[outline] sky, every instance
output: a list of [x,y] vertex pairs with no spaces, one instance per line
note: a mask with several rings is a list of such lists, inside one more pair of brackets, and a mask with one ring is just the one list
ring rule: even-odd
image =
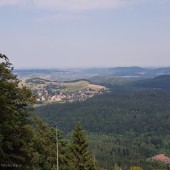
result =
[[0,53],[7,55],[10,60],[13,64],[15,68],[47,68],[70,67],[110,67],[125,66],[160,67],[170,66],[170,0],[0,0]]

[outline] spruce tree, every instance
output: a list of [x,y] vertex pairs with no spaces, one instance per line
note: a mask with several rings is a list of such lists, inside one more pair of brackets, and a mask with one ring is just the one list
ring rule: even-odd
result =
[[31,109],[30,104],[34,103],[34,97],[31,92],[25,87],[19,87],[19,81],[15,75],[13,75],[13,69],[8,59],[5,55],[0,54],[0,162],[1,168],[5,167],[13,169],[18,166],[24,169],[31,169],[31,156],[30,145],[32,141],[32,136],[33,136],[30,122],[29,117]]
[[120,168],[116,163],[113,169],[114,170],[122,170],[121,166]]
[[[5,55],[0,54],[0,169],[10,169],[37,170],[56,170],[56,129],[50,127],[39,118],[32,113],[33,110],[31,106],[35,101],[35,97],[30,90],[29,91],[26,87],[19,84],[20,82],[17,78],[13,73],[13,69],[8,59]],[[62,137],[60,130],[58,133],[59,149],[59,158],[60,170],[69,170],[66,156],[66,153],[68,149],[66,141]]]
[[70,152],[70,165],[71,169],[78,170],[94,170],[96,169],[94,163],[92,156],[92,155],[89,150],[88,145],[87,138],[86,140],[85,134],[82,128],[81,127],[80,123],[78,122],[73,131],[71,141]]
[[[57,169],[56,162],[57,153],[56,150],[56,134],[57,134],[58,141],[59,159],[59,169],[62,170],[68,170],[67,151],[67,142],[63,139],[62,134],[62,132],[57,129],[52,128],[53,127],[49,127],[49,125],[43,122],[40,118],[35,115],[33,115],[33,129],[34,133],[33,142],[33,150],[34,148],[33,155],[32,164],[33,164],[35,169],[51,170],[55,170]],[[56,129],[57,131],[57,133],[56,133]]]

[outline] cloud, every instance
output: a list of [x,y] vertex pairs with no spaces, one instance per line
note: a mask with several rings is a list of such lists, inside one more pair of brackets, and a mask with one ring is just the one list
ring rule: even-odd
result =
[[17,5],[17,4],[25,6],[31,6],[35,8],[45,9],[49,10],[62,11],[78,11],[93,10],[110,9],[117,8],[141,1],[144,1],[142,0],[0,0],[0,5]]
[[[14,6],[15,5],[24,6],[28,5],[29,0],[0,0],[0,6]],[[29,1],[31,2],[32,0]]]
[[132,0],[47,0],[34,0],[34,3],[37,7],[42,8],[47,8],[52,10],[71,11],[78,11],[102,9],[115,8],[123,6],[127,4],[127,1],[131,2],[130,1]]
[[37,9],[43,9],[52,11],[73,12],[78,12],[90,10],[104,10],[109,9],[120,8],[135,4],[138,4],[142,2],[147,2],[151,1],[155,3],[157,2],[166,3],[170,1],[168,0],[0,0],[0,6],[7,5],[18,5],[26,7],[29,7]]
[[1,6],[6,5],[14,5],[19,3],[21,1],[17,0],[0,0],[0,4]]

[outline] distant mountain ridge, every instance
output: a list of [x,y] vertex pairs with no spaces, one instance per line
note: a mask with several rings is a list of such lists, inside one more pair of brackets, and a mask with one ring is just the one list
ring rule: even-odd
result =
[[63,72],[64,70],[61,71],[57,69],[16,69],[15,68],[14,73],[18,75],[18,74],[21,75],[38,74],[50,74],[54,72]]
[[94,74],[100,75],[104,75],[121,76],[133,76],[146,77],[150,77],[154,76],[153,77],[161,75],[168,75],[166,74],[170,75],[170,67],[153,68],[146,68],[136,66],[132,67],[117,67],[103,68],[85,69],[81,71],[85,73],[90,73],[90,72]]
[[138,79],[144,79],[156,77],[162,75],[170,75],[170,67],[154,68],[146,68],[135,66],[133,67],[118,67],[98,68],[84,68],[56,69],[32,69],[26,70],[28,69],[22,70],[23,69],[18,70],[14,70],[14,74],[17,74],[19,78],[23,78],[27,79],[29,78],[40,77],[46,79],[48,79],[54,81],[58,81],[62,82],[67,81],[73,81],[81,79],[84,79],[89,80],[96,83],[104,82],[108,82],[112,84],[116,81],[111,79],[115,78],[119,78]]

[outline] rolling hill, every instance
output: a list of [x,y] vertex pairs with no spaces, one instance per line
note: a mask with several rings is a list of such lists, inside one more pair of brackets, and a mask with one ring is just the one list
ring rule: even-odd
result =
[[[83,102],[79,102],[48,105],[36,108],[35,114],[36,113],[52,126],[56,125],[68,136],[75,123],[79,120],[83,127],[90,135],[90,143],[97,160],[100,162],[102,167],[111,170],[115,162],[123,166],[125,170],[127,166],[134,165],[138,165],[142,167],[146,170],[162,169],[166,165],[161,165],[157,162],[148,161],[152,156],[163,153],[170,157],[170,123],[170,92],[166,85],[169,83],[169,76],[158,76],[158,77],[146,80],[133,82],[131,85],[127,84],[116,86],[112,86],[111,91],[112,92],[101,95],[95,96]],[[161,86],[164,90],[160,89]]]
[[156,77],[150,79],[140,80],[133,83],[136,87],[151,88],[159,89],[170,90],[170,75],[164,75]]

